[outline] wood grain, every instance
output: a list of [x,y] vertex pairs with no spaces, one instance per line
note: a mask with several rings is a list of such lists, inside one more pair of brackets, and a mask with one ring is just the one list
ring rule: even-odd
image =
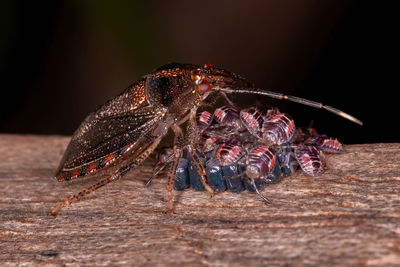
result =
[[194,266],[206,265],[219,266],[268,265],[394,265],[400,263],[400,144],[370,144],[345,146],[345,153],[327,156],[329,170],[321,177],[313,178],[298,172],[294,175],[268,187],[263,191],[274,204],[267,206],[255,195],[247,192],[238,194],[225,192],[210,198],[207,193],[190,190],[175,193],[176,214],[170,215],[164,213],[167,207],[165,184],[165,179],[156,180],[149,188],[143,188],[144,181],[150,176],[152,165],[149,161],[140,169],[127,175],[121,180],[104,188],[64,210],[56,217],[46,215],[50,208],[70,195],[97,181],[99,177],[67,183],[59,183],[51,178],[68,142],[69,137],[40,136],[0,135],[0,265],[45,265],[49,266],[70,265],[137,265],[146,266],[179,264]]

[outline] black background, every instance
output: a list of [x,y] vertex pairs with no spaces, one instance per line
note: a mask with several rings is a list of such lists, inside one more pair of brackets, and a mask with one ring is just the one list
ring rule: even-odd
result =
[[338,138],[346,143],[399,142],[397,126],[399,120],[396,94],[399,88],[397,80],[398,68],[397,46],[393,41],[398,35],[395,16],[395,8],[382,1],[176,1],[69,1],[2,1],[0,11],[1,42],[0,51],[1,102],[0,133],[72,134],[87,114],[145,74],[157,67],[171,61],[198,64],[209,62],[242,75],[260,87],[309,99],[333,106],[351,114],[365,122],[362,127],[322,110],[277,100],[263,99],[266,104],[278,106],[281,111],[291,114],[297,125],[307,125],[313,119],[315,128],[321,132]]

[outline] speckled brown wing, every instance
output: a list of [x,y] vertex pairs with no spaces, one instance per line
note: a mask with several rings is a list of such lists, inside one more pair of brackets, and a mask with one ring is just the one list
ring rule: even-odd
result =
[[158,108],[151,107],[146,100],[145,83],[145,79],[142,79],[129,87],[123,92],[100,107],[95,111],[87,116],[73,135],[57,170],[55,178],[59,180],[69,180],[78,177],[82,177],[95,172],[113,164],[135,152],[135,150],[142,150],[152,141],[152,137],[148,133],[157,126],[162,117],[162,111]]

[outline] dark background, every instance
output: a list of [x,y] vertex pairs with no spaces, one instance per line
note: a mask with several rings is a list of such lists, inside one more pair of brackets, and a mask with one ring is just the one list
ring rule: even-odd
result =
[[75,1],[2,1],[0,5],[0,55],[1,99],[0,133],[62,134],[70,135],[89,112],[156,67],[172,61],[197,64],[211,63],[246,77],[260,87],[309,99],[333,106],[351,114],[365,122],[362,127],[324,111],[285,101],[265,99],[266,104],[278,106],[281,111],[292,115],[297,125],[307,125],[312,119],[318,131],[337,137],[345,143],[399,142],[397,127],[399,116],[396,92],[399,88],[397,81],[393,82],[398,73],[394,39],[400,33],[395,25],[396,9],[381,1],[195,1]]

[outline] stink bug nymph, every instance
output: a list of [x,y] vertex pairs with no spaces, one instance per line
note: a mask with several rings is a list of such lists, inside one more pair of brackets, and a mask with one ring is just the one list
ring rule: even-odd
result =
[[[168,195],[168,211],[173,212],[173,197],[172,193],[176,172],[185,148],[193,166],[197,169],[201,182],[206,190],[214,195],[214,191],[208,184],[206,178],[206,171],[195,150],[197,135],[196,113],[198,108],[202,106],[207,98],[211,99],[221,96],[227,100],[228,104],[233,105],[226,95],[233,93],[258,95],[287,100],[327,110],[359,124],[363,124],[359,120],[337,109],[315,102],[295,97],[254,88],[250,82],[240,76],[223,69],[217,68],[210,64],[202,66],[188,64],[170,63],[159,68],[138,80],[121,93],[101,106],[94,113],[89,114],[74,133],[57,170],[55,177],[58,181],[63,181],[85,177],[101,171],[112,166],[119,168],[111,175],[52,208],[50,214],[55,215],[63,208],[78,200],[105,185],[118,180],[124,174],[140,165],[157,147],[161,140],[167,133],[171,129],[175,135],[173,150],[173,161],[168,177],[167,187]],[[180,126],[187,121],[187,128],[184,134]]]

